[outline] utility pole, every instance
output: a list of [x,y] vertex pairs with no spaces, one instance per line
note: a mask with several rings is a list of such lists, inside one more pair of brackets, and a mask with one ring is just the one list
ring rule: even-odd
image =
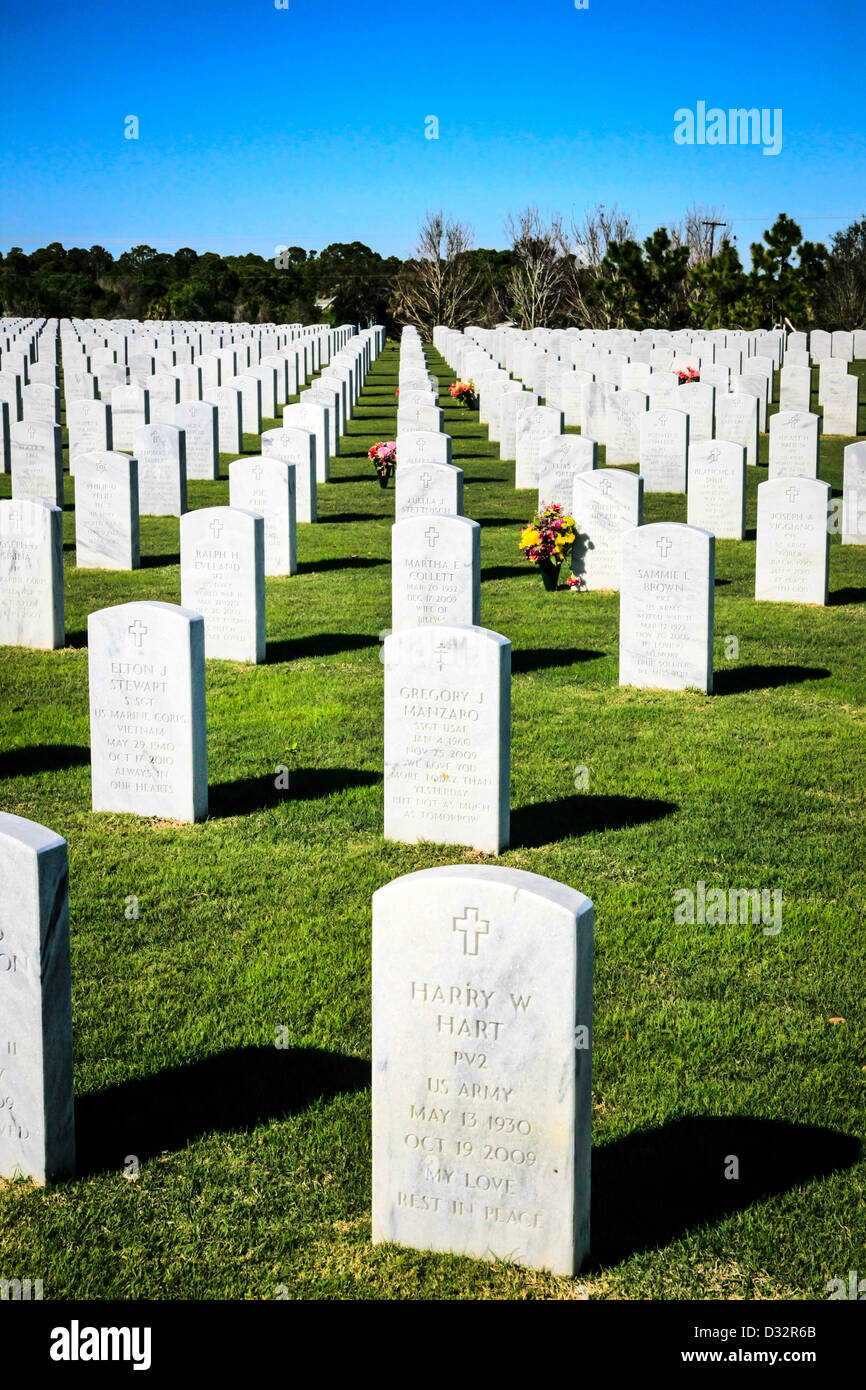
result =
[[701,225],[711,227],[711,233],[710,258],[712,258],[714,250],[714,236],[716,227],[724,227],[728,224],[723,221],[718,221],[704,220]]

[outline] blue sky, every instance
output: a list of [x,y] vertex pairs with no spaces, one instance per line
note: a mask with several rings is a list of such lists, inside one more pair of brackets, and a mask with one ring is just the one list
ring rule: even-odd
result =
[[[577,217],[598,201],[630,211],[642,235],[681,216],[691,202],[717,206],[732,223],[742,255],[781,209],[798,219],[806,236],[821,241],[866,212],[866,139],[862,74],[866,13],[862,0],[834,0],[821,4],[719,0],[701,7],[595,0],[579,11],[572,0],[469,0],[452,6],[389,0],[290,0],[286,11],[269,0],[191,0],[34,6],[31,0],[5,0],[0,27],[4,57],[0,133],[0,248],[100,244],[116,254],[134,244],[268,255],[285,243],[320,250],[330,242],[361,240],[384,254],[409,255],[425,211],[439,208],[472,225],[479,246],[506,246],[504,218],[529,203]],[[753,145],[676,145],[674,112],[701,102],[710,107],[782,108],[783,143],[776,157]],[[124,139],[124,120],[138,116],[139,140]],[[439,118],[439,140],[425,139],[425,117]]]

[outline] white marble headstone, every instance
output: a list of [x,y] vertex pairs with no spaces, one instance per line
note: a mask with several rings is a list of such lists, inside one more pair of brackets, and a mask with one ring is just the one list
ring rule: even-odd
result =
[[139,507],[141,515],[159,515],[182,516],[187,508],[186,442],[184,430],[176,426],[161,423],[146,426],[135,431],[133,442],[134,452],[138,462],[139,492]]
[[208,807],[204,648],[204,621],[198,613],[167,603],[145,601],[121,605],[91,613],[88,619],[92,801],[94,811],[126,812],[147,817],[190,822],[205,819]]
[[866,440],[845,446],[843,457],[843,504],[841,534],[841,544],[846,545],[855,544],[866,545]]
[[589,590],[620,590],[622,558],[621,543],[623,533],[642,524],[643,493],[644,483],[640,476],[617,468],[604,468],[574,476],[571,511],[575,519],[577,538],[572,550],[571,563],[573,572],[584,580]]
[[58,834],[35,822],[0,811],[0,1096],[0,1179],[30,1178],[41,1186],[74,1173],[75,1147],[67,844]]
[[264,431],[261,436],[261,456],[273,456],[295,465],[296,505],[297,523],[314,523],[317,518],[317,450],[315,434],[306,429],[291,427]]
[[831,493],[830,485],[814,478],[782,478],[760,483],[757,491],[756,600],[763,600],[822,605],[827,604],[829,569],[829,529],[828,522]]
[[76,567],[82,569],[133,570],[140,567],[140,548],[138,460],[122,452],[101,451],[79,455],[75,480],[75,511]]
[[711,439],[690,445],[688,467],[687,521],[690,526],[703,528],[718,538],[745,539],[746,473],[745,446],[728,441]]
[[219,478],[219,450],[218,407],[210,401],[194,400],[182,402],[176,406],[172,423],[183,433],[185,444],[186,474],[188,481],[199,480],[213,481]]
[[399,451],[395,478],[395,519],[399,520],[407,516],[440,514],[463,515],[463,470],[452,465],[432,463],[401,465]]
[[187,513],[181,518],[180,537],[181,597],[183,606],[202,615],[205,623],[205,658],[261,663],[265,658],[264,522],[262,515],[235,506],[206,508]]
[[671,690],[693,687],[711,693],[713,677],[714,536],[699,527],[663,522],[634,528],[622,536],[622,574],[620,607],[619,684]]
[[10,439],[12,496],[17,499],[41,499],[49,501],[62,509],[63,503],[62,432],[60,426],[45,422],[30,422],[20,421],[10,425]]
[[639,455],[640,473],[647,493],[670,492],[686,492],[690,416],[684,411],[672,409],[654,409],[643,413],[639,423]]
[[478,625],[480,621],[480,525],[462,515],[408,516],[396,522],[392,529],[392,630],[396,631],[427,624]]
[[819,439],[820,417],[816,414],[804,411],[780,411],[769,418],[769,461],[768,478],[797,476],[817,478],[819,458]]
[[589,1248],[590,1188],[593,904],[570,887],[522,870],[488,865],[456,865],[422,870],[386,883],[373,896],[373,1241],[511,1262],[572,1277],[578,1270]]
[[62,511],[50,502],[31,499],[0,500],[0,646],[10,645],[51,650],[64,646],[64,593]]
[[230,506],[254,512],[264,517],[265,576],[294,575],[297,571],[296,515],[296,466],[272,455],[264,455],[235,460],[229,465],[229,490]]
[[508,844],[510,819],[510,642],[501,635],[476,626],[435,625],[396,632],[385,638],[385,838],[412,844],[422,840],[463,845],[498,855]]

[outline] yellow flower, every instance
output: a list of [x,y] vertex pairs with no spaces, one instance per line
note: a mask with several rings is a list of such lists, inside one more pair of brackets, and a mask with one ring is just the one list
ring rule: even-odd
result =
[[526,548],[539,544],[541,539],[538,529],[534,526],[528,526],[522,531],[521,535],[520,548]]

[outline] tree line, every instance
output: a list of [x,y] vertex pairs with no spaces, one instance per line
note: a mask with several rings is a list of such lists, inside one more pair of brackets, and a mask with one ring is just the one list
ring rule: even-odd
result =
[[224,257],[183,247],[172,255],[142,244],[115,258],[102,247],[66,249],[57,242],[28,254],[15,247],[0,257],[0,312],[5,316],[159,319],[250,322],[381,322],[392,331],[413,323],[429,341],[434,324],[491,326],[508,321],[520,327],[647,328],[761,328],[785,323],[797,329],[866,327],[866,216],[834,234],[829,247],[803,239],[798,224],[783,212],[750,248],[751,267],[744,268],[735,242],[715,209],[691,208],[681,221],[640,240],[629,214],[599,205],[579,223],[529,207],[506,221],[507,249],[477,248],[469,226],[440,212],[426,215],[411,258],[383,257],[361,242],[331,244],[320,252],[290,245],[270,259],[254,254]]

